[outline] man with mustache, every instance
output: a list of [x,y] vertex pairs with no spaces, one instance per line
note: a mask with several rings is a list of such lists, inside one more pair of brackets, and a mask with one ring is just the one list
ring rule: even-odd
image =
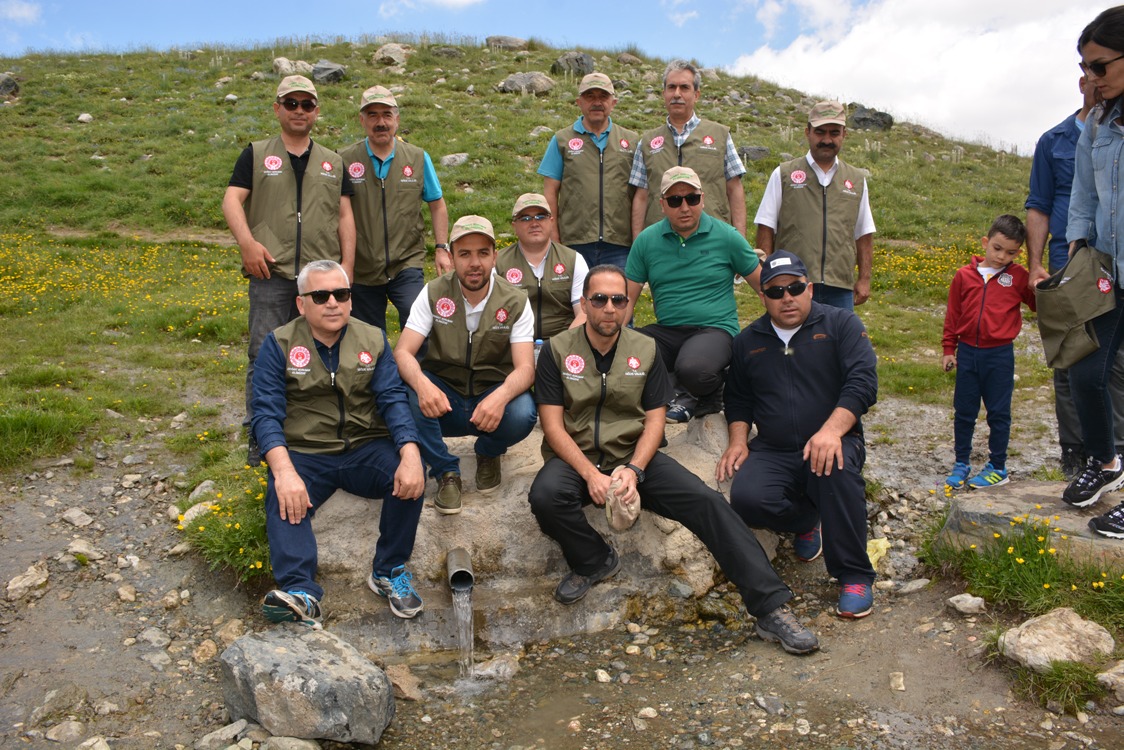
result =
[[576,103],[582,114],[571,126],[557,131],[548,145],[538,170],[543,177],[543,192],[555,221],[551,234],[553,240],[571,248],[583,256],[589,268],[606,262],[624,268],[633,236],[631,225],[631,204],[633,189],[627,182],[639,135],[614,123],[611,114],[617,102],[614,85],[607,75],[595,72],[587,75],[580,81]]
[[386,87],[373,86],[361,95],[359,120],[367,137],[340,151],[355,190],[354,209],[357,236],[353,291],[354,317],[386,330],[386,313],[388,298],[398,312],[400,329],[404,324],[410,308],[424,284],[423,267],[426,254],[425,224],[421,211],[422,203],[428,204],[435,241],[435,261],[439,275],[453,268],[447,244],[448,213],[441,186],[429,155],[422,149],[397,138],[399,111],[396,99]]
[[811,109],[805,132],[809,145],[809,154],[781,164],[771,175],[754,221],[757,225],[756,247],[768,254],[779,248],[796,254],[808,268],[816,302],[852,310],[870,297],[874,224],[869,204],[865,171],[842,162],[838,157],[846,135],[846,111],[838,101],[820,101]]

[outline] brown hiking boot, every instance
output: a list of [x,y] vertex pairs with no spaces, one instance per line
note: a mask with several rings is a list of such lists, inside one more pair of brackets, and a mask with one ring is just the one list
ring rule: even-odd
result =
[[477,490],[483,493],[489,492],[499,486],[502,480],[501,457],[490,457],[476,454],[477,464],[475,479]]
[[462,488],[461,476],[455,472],[446,472],[438,479],[438,489],[434,499],[434,507],[439,513],[448,515],[459,514],[463,508],[461,500]]

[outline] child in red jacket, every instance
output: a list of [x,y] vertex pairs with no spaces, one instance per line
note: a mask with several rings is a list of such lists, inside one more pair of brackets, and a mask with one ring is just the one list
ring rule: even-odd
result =
[[[984,256],[973,256],[971,263],[956,272],[949,291],[942,344],[944,371],[957,370],[954,400],[954,430],[955,464],[945,483],[954,490],[966,486],[975,489],[1005,484],[1008,480],[1006,461],[1010,433],[1014,372],[1013,340],[1021,331],[1022,317],[1020,306],[1024,302],[1034,311],[1035,301],[1026,268],[1014,262],[1026,237],[1026,227],[1018,217],[1003,215],[997,218],[982,241]],[[969,480],[972,439],[981,399],[986,409],[989,428],[989,462]]]

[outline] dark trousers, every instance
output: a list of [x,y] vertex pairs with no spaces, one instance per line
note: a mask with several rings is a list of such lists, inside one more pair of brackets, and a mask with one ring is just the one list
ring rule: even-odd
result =
[[864,480],[861,473],[865,458],[865,447],[862,439],[855,436],[843,436],[844,469],[833,468],[831,474],[818,477],[811,471],[801,451],[779,452],[757,449],[750,452],[748,459],[735,476],[730,493],[732,507],[748,526],[772,529],[779,533],[806,533],[821,520],[825,562],[828,573],[844,584],[874,582],[875,574],[867,554],[867,521]]
[[1086,453],[1095,459],[1104,463],[1112,463],[1115,452],[1113,429],[1113,406],[1109,386],[1121,342],[1124,337],[1124,291],[1115,286],[1116,309],[1095,318],[1092,322],[1100,347],[1094,352],[1069,368],[1070,387],[1081,428],[1082,438]]
[[245,385],[246,414],[243,425],[249,427],[252,416],[252,379],[256,358],[265,339],[269,333],[299,316],[296,304],[297,288],[296,281],[274,276],[268,279],[250,278],[248,291],[249,303],[248,325],[249,329],[248,361]]
[[697,400],[714,394],[724,384],[726,368],[730,365],[733,338],[727,331],[718,328],[683,326],[676,327],[651,324],[637,330],[655,339],[664,364],[673,375],[677,391],[685,391]]
[[822,304],[854,311],[853,289],[831,286],[816,282],[813,286],[813,300]]
[[957,367],[954,397],[954,433],[955,461],[969,465],[974,430],[979,412],[981,399],[986,410],[986,418],[989,428],[989,461],[996,468],[1005,470],[1011,425],[1011,407],[1014,384],[1014,361],[1013,344],[990,348],[976,348],[960,342],[957,348]]
[[406,268],[384,285],[365,285],[352,283],[353,299],[352,315],[357,319],[387,330],[386,314],[388,300],[393,304],[398,314],[399,330],[404,329],[411,307],[424,286],[424,276],[421,268]]
[[[743,524],[722,496],[708,487],[694,474],[666,455],[657,452],[646,469],[646,480],[638,486],[642,508],[680,523],[701,540],[715,558],[726,577],[738,587],[749,613],[755,616],[767,614],[788,601],[793,595],[777,575],[753,533]],[[587,575],[596,571],[607,559],[611,548],[588,521],[582,508],[592,502],[586,483],[568,463],[556,457],[547,461],[534,480],[529,493],[531,509],[542,531],[558,543],[570,568],[578,574]]]
[[398,453],[390,440],[381,439],[368,442],[346,453],[331,455],[288,452],[293,464],[305,484],[312,507],[299,525],[280,518],[273,473],[269,471],[266,495],[266,526],[274,577],[279,589],[303,591],[319,599],[323,596],[323,589],[314,581],[317,567],[317,546],[312,527],[312,515],[338,488],[365,498],[383,498],[378,536],[371,570],[378,576],[386,576],[395,568],[405,564],[411,556],[423,503],[420,498],[402,499],[392,495],[394,475],[399,465]]
[[606,264],[615,265],[624,270],[630,248],[627,246],[623,246],[601,241],[590,243],[571,244],[569,247],[579,253],[586,260],[587,266],[591,269],[597,265]]

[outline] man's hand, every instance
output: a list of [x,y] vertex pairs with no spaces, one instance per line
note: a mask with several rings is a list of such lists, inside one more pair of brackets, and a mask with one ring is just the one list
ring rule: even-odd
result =
[[1028,285],[1033,288],[1037,287],[1039,283],[1049,278],[1050,274],[1048,270],[1040,265],[1036,267],[1032,267],[1029,271]]
[[448,398],[444,392],[430,381],[428,377],[422,376],[417,394],[420,409],[423,415],[430,418],[438,418],[452,410]]
[[844,464],[841,438],[832,431],[822,428],[805,444],[803,455],[804,460],[809,461],[812,472],[818,476],[830,475],[835,464],[842,471]]
[[309,498],[305,484],[295,470],[289,469],[274,474],[274,487],[278,499],[280,518],[295,525],[300,524],[312,505]]
[[870,298],[870,279],[860,279],[855,282],[853,289],[853,301],[855,306],[859,306],[865,302]]
[[747,459],[750,453],[747,443],[740,442],[729,445],[719,460],[716,467],[716,481],[720,483],[728,479],[732,479]]
[[252,277],[260,279],[270,279],[269,265],[275,260],[264,245],[256,240],[251,239],[241,249],[242,264],[246,270]]
[[500,389],[496,389],[479,402],[469,421],[478,429],[484,432],[492,432],[497,429],[504,415],[505,409],[508,402],[500,393]]
[[638,490],[636,473],[631,469],[623,465],[617,467],[610,476],[610,480],[620,480],[617,494],[618,498],[622,504],[628,506],[640,501]]
[[604,506],[607,500],[607,493],[613,480],[611,476],[606,475],[594,469],[586,479],[587,488],[594,504],[600,507]]
[[436,249],[434,258],[437,274],[439,276],[443,275],[453,270],[453,266],[451,250],[447,249]]
[[394,475],[393,490],[393,495],[398,498],[411,500],[420,498],[424,493],[425,480],[423,466],[418,446],[414,443],[407,443],[399,450],[400,460],[399,466]]

